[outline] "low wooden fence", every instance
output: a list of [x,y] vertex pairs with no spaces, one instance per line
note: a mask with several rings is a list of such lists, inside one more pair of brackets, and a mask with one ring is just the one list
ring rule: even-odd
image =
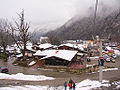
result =
[[[44,67],[44,69],[52,69],[53,71],[60,72],[67,72],[79,74],[86,73],[97,72],[99,70],[99,66],[97,65],[93,66],[80,69],[75,69],[77,68],[73,69],[75,68],[63,67],[55,67],[47,66],[49,67]],[[114,67],[110,67],[104,66],[104,69],[108,68],[112,68]]]

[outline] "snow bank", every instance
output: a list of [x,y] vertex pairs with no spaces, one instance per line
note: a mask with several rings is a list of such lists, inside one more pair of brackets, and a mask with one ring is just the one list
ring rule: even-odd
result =
[[[118,70],[118,68],[110,68],[106,69],[101,70],[103,71],[107,71]],[[99,71],[98,70],[98,72],[99,72]]]
[[0,73],[0,79],[8,79],[21,80],[32,81],[36,81],[49,80],[53,80],[55,79],[51,77],[47,77],[42,75],[24,75],[23,73],[19,73],[10,75],[8,74]]
[[103,69],[103,71],[107,71],[118,70],[118,68],[111,68],[107,69]]
[[[109,81],[105,80],[104,79],[102,83],[104,84],[102,84],[98,81],[94,81],[87,79],[85,80],[84,80],[76,85],[76,90],[89,90],[95,88],[93,89],[103,86],[109,87]],[[106,84],[103,83],[108,83]]]

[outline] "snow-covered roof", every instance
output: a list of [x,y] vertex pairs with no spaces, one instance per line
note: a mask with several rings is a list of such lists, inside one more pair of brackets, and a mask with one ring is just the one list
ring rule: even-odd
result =
[[35,64],[37,62],[33,61],[29,63],[29,66],[31,66]]
[[49,54],[45,49],[45,51],[41,51],[39,50],[34,54],[32,55],[37,56],[45,56]]
[[[52,77],[48,77],[43,75],[26,75],[22,73],[12,74],[11,75],[9,74],[0,73],[0,79],[4,79],[13,80],[21,80],[34,81],[38,81],[49,80],[53,80],[56,79]],[[14,89],[16,90],[22,90],[24,89]],[[13,88],[10,90],[14,90]],[[2,89],[0,89],[0,90],[4,90]],[[6,90],[6,89],[5,88],[5,90]],[[28,89],[27,88],[27,90],[28,90]],[[35,90],[35,89],[34,88],[34,90]]]
[[82,44],[77,44],[78,49],[82,51],[84,51],[84,45]]
[[73,48],[77,48],[83,51],[84,51],[84,45],[80,44],[74,44],[69,43],[65,44],[62,44],[57,47],[65,46]]
[[50,55],[54,55],[56,51],[60,51],[58,50],[48,50],[42,51],[38,50],[35,54],[32,55],[37,56],[45,56]]
[[18,57],[18,58],[24,56],[21,54],[15,56]]
[[6,50],[9,51],[13,51],[14,49],[14,47],[7,45],[7,46]]
[[77,53],[77,55],[83,56],[85,54],[83,53]]
[[32,46],[32,43],[28,41],[26,45],[28,46]]
[[46,49],[52,47],[54,46],[49,43],[44,43],[46,44],[41,44],[40,43],[39,48],[44,49]]
[[20,49],[18,48],[16,48],[16,53],[21,53]]
[[29,50],[35,52],[37,51],[33,49],[32,50],[32,46],[26,46],[27,50]]
[[[33,46],[32,45],[28,45],[27,47],[26,45],[26,49],[31,51],[36,52],[36,50],[32,49]],[[14,49],[17,49],[15,50],[21,53],[19,48],[18,47],[14,47]],[[22,45],[21,49],[25,48],[23,47]]]
[[65,44],[58,45],[60,46],[58,47],[65,46],[72,47],[73,48],[77,48],[77,46],[73,44],[69,43]]
[[[52,57],[56,57],[66,60],[71,61],[75,55],[76,55],[78,51],[64,50],[49,50],[45,51],[46,53],[46,57],[41,58],[41,60],[47,58]],[[43,50],[43,52],[44,52],[44,51]]]

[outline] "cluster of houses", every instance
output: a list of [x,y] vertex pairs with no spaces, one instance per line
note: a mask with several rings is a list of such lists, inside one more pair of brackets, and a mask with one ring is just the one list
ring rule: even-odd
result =
[[[83,45],[79,45],[77,46],[69,43],[65,44],[62,44],[58,46],[51,45],[50,43],[47,43],[35,45],[31,46],[33,45],[29,43],[26,48],[28,49],[26,50],[25,54],[28,60],[32,60],[30,64],[29,62],[29,66],[33,66],[42,67],[46,65],[62,66],[71,66],[73,64],[80,64],[80,66],[84,66],[83,61],[80,60],[82,60],[81,58],[85,57],[86,53],[84,50],[84,49]],[[20,53],[18,52],[20,52],[18,48],[18,51],[16,48],[16,55],[17,53],[16,57],[19,59],[22,59],[23,55]]]
[[[58,46],[52,45],[49,43],[40,44],[32,45],[32,43],[28,42],[26,48],[27,48],[25,52],[26,60],[29,61],[28,66],[37,67],[42,67],[47,65],[58,66],[65,66],[75,68],[81,68],[86,67],[86,63],[91,61],[86,59],[88,59],[88,57],[94,57],[99,56],[99,46],[95,43],[92,41],[88,41],[88,44],[87,42],[81,43],[68,43],[62,44]],[[114,55],[119,56],[120,54],[120,47],[118,46],[111,47],[107,45],[108,46],[103,45],[103,52],[102,50],[103,56],[112,57]],[[22,60],[23,56],[20,50],[15,43],[14,45],[8,46],[6,50],[10,53],[12,54],[14,53],[16,58],[19,60]],[[1,48],[0,48],[1,51],[3,49]],[[22,43],[21,44],[22,46]]]

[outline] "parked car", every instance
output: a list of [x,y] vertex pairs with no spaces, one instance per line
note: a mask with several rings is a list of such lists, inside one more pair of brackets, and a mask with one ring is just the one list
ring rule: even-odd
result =
[[111,62],[115,63],[115,59],[111,57],[108,57],[104,60],[107,62]]
[[111,62],[115,63],[115,58],[112,58],[111,56]]
[[109,58],[108,56],[105,60],[106,62],[110,62],[111,60],[110,56]]
[[114,54],[113,53],[112,58],[116,59],[118,57]]
[[110,57],[109,56],[105,54],[103,57],[106,62],[110,62]]
[[0,66],[0,73],[8,73],[8,69],[4,66]]
[[105,55],[103,56],[105,61],[108,62],[115,62],[115,58],[111,57],[107,55]]

